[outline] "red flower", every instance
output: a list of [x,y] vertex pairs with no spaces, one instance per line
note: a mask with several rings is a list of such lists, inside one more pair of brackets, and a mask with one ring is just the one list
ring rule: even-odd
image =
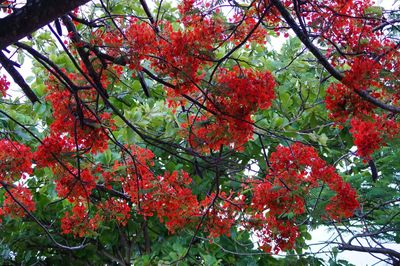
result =
[[4,97],[6,97],[6,93],[9,88],[10,83],[7,80],[5,75],[4,74],[1,78],[0,76],[0,94]]
[[362,118],[356,117],[351,120],[351,125],[352,127],[350,131],[352,134],[354,139],[354,143],[357,147],[357,154],[362,157],[366,159],[370,159],[370,157],[375,150],[377,150],[386,144],[386,142],[392,139],[399,134],[400,130],[400,124],[395,122],[393,119],[388,119],[386,115],[380,116],[374,115],[371,117],[366,117]]
[[75,203],[74,207],[72,209],[72,214],[68,212],[65,215],[61,220],[61,228],[63,234],[72,234],[76,237],[82,237],[90,234],[94,232],[97,228],[102,218],[97,213],[93,217],[89,217],[88,211],[84,205],[79,203]]
[[[27,209],[28,211],[33,212],[35,209],[35,204],[31,193],[29,189],[20,185],[18,185],[12,189],[10,185],[9,190],[12,196],[8,193],[5,194],[5,198],[3,206],[0,210],[0,216],[3,215],[3,216],[8,215],[13,218],[19,217],[23,217],[27,214],[22,207],[15,201],[17,201]],[[14,201],[13,197],[15,198]]]
[[10,140],[4,139],[0,139],[0,180],[5,181],[13,181],[18,180],[27,176],[28,175],[32,174],[32,159],[33,155],[29,147]]

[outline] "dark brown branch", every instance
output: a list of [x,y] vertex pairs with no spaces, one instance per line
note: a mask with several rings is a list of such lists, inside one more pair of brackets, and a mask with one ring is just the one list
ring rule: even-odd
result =
[[375,183],[378,179],[378,172],[375,164],[373,160],[369,160],[368,163],[369,166],[371,171],[372,179]]
[[382,248],[368,247],[358,246],[347,244],[342,244],[337,248],[340,250],[357,251],[361,252],[376,253],[388,255],[400,259],[400,253],[394,250],[386,248]]
[[131,201],[131,198],[127,195],[119,191],[112,189],[107,188],[105,185],[101,184],[97,184],[96,186],[96,190],[97,189],[104,192],[108,193],[113,196],[123,199],[128,200],[126,201]]
[[15,69],[13,64],[11,60],[9,60],[0,50],[0,63],[13,79],[16,84],[21,88],[24,93],[32,103],[39,102],[38,98],[27,83],[26,83],[24,79],[16,69]]
[[149,98],[150,96],[149,90],[147,85],[144,79],[143,74],[142,72],[138,72],[138,75],[139,81],[146,96],[147,97]]
[[74,90],[79,90],[78,86],[74,84],[62,70],[53,62],[48,58],[30,46],[20,42],[16,42],[15,44],[17,47],[22,49],[26,51],[39,61],[40,60],[49,65],[63,80],[68,86],[69,87]]
[[25,6],[17,10],[12,14],[4,18],[0,19],[0,50],[2,50],[8,46],[29,35],[33,32],[48,24],[68,12],[90,1],[88,0],[33,0],[28,2]]
[[148,18],[153,26],[155,26],[157,26],[153,24],[155,24],[155,21],[153,17],[145,0],[140,0],[140,2],[142,6],[143,9],[148,17]]
[[282,16],[298,37],[302,42],[318,60],[331,75],[339,81],[343,79],[343,75],[334,68],[320,51],[317,47],[312,44],[307,35],[297,24],[297,23],[283,5],[279,0],[270,0],[276,7]]
[[[80,57],[88,72],[90,77],[92,80],[97,90],[101,91],[108,99],[108,94],[101,83],[100,79],[100,75],[96,72],[91,62],[90,63],[89,53],[87,52],[81,47],[79,45],[82,41],[80,36],[75,27],[70,17],[66,16],[62,16],[62,20],[66,27],[67,27],[68,31],[73,33],[73,36],[70,38],[77,47],[76,48]],[[86,79],[89,81],[90,83],[90,79]]]

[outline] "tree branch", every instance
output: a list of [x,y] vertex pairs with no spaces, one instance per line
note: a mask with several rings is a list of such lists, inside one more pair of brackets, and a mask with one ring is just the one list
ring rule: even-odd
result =
[[394,250],[386,248],[365,247],[361,246],[357,246],[349,244],[342,244],[337,248],[340,250],[357,251],[361,252],[376,253],[383,254],[395,257],[399,259],[400,259],[400,253]]
[[14,13],[4,18],[0,19],[0,50],[1,50],[14,43],[53,21],[57,18],[74,9],[90,1],[88,0],[32,0],[27,2],[27,4],[21,8],[16,10]]
[[[24,93],[32,103],[39,102],[40,102],[38,98],[27,83],[26,83],[24,79],[20,74],[14,67],[12,61],[7,58],[0,49],[0,63],[13,79],[16,84],[21,88]],[[1,24],[1,19],[0,22]]]

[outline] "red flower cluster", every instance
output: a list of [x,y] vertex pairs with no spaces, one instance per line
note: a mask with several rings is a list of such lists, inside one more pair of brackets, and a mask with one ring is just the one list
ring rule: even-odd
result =
[[147,210],[148,214],[156,213],[162,223],[164,220],[166,226],[171,233],[173,233],[178,229],[182,228],[196,220],[199,214],[198,206],[199,204],[195,195],[194,196],[189,186],[192,180],[186,172],[182,171],[180,173],[175,171],[172,173],[167,173],[163,176],[159,176],[153,182],[152,192],[151,192],[147,201],[143,202],[144,208]]
[[7,139],[0,139],[0,181],[11,182],[17,181],[21,179],[25,178],[32,173],[32,159],[33,155],[29,147]]
[[334,167],[326,164],[318,155],[314,148],[303,145],[304,144],[296,143],[289,147],[278,146],[275,152],[272,153],[270,159],[270,171],[265,180],[261,183],[255,185],[253,190],[254,194],[251,205],[254,211],[254,221],[249,224],[256,230],[261,241],[263,250],[270,251],[274,242],[274,251],[279,253],[279,250],[289,249],[293,247],[296,239],[300,235],[296,224],[296,219],[305,212],[305,200],[311,189],[319,187],[323,184],[327,184],[330,189],[336,192],[336,196],[334,196],[326,207],[327,212],[332,219],[338,219],[350,217],[359,205],[356,199],[356,192],[346,183],[341,178],[335,171]]
[[379,87],[379,83],[375,80],[378,80],[380,70],[381,70],[382,66],[374,60],[372,59],[362,57],[358,57],[353,60],[351,66],[351,70],[347,71],[342,83],[346,84],[350,88],[354,90],[363,90],[370,89],[372,86]]
[[[367,91],[369,95],[382,102],[397,105],[400,94],[396,76],[399,72],[398,68],[400,56],[400,52],[396,43],[386,34],[377,28],[383,22],[381,10],[370,0],[358,0],[344,1],[340,0],[330,1],[324,0],[317,3],[307,3],[301,7],[300,14],[304,16],[307,22],[329,47],[327,55],[334,66],[350,66],[350,70],[346,71],[342,83],[345,85],[333,84],[326,90],[326,105],[330,113],[329,117],[341,125],[351,119],[352,133],[354,138],[354,142],[358,147],[358,154],[367,159],[373,152],[387,142],[382,140],[382,136],[388,136],[392,137],[397,134],[392,131],[397,128],[395,120],[382,121],[385,116],[375,113],[377,108],[356,94],[357,91]],[[379,123],[376,118],[380,116]],[[392,127],[386,127],[389,123]]]
[[2,97],[6,97],[6,93],[9,88],[10,83],[7,80],[5,75],[4,74],[1,78],[0,76],[0,95],[1,93]]
[[89,213],[83,203],[79,204],[78,202],[72,209],[72,213],[66,212],[65,216],[61,220],[61,228],[63,234],[72,234],[76,237],[81,237],[89,235],[94,233],[98,226],[100,221],[101,221],[101,217],[97,214],[93,215],[93,217],[89,217]]
[[[326,107],[330,112],[329,117],[340,125],[350,121],[351,128],[350,132],[353,136],[354,142],[358,149],[357,154],[365,159],[369,159],[373,152],[385,145],[390,140],[399,134],[400,130],[400,123],[395,121],[394,119],[388,119],[386,115],[382,115],[374,114],[373,112],[376,108],[376,106],[364,100],[360,97],[351,89],[342,84],[331,84],[329,88],[326,91],[327,94],[325,99]],[[370,95],[376,98],[380,97],[380,93],[374,92]],[[370,83],[371,82],[366,81],[364,82],[359,82],[356,84],[361,84]],[[357,87],[361,89],[363,87]]]
[[250,69],[241,69],[236,66],[231,69],[220,69],[217,76],[215,88],[211,88],[212,95],[210,97],[212,102],[209,107],[214,109],[221,114],[242,119],[242,118],[250,115],[259,109],[264,110],[270,107],[272,101],[275,97],[274,89],[275,85],[275,81],[270,72],[266,71],[261,72]]
[[[0,181],[5,183],[12,196],[7,191],[5,194],[5,198],[3,205],[0,209],[0,222],[2,216],[8,215],[13,218],[18,217],[25,217],[25,212],[15,200],[24,206],[27,210],[31,212],[35,210],[35,205],[30,190],[22,185],[22,180],[29,176],[33,172],[32,165],[32,153],[29,147],[7,139],[0,139]],[[18,181],[18,185],[14,185],[16,181]]]
[[343,58],[342,53],[358,53],[363,52],[372,53],[374,52],[379,53],[384,49],[381,45],[384,40],[384,36],[378,31],[374,31],[374,27],[379,26],[380,19],[376,13],[366,14],[373,6],[374,2],[369,0],[351,0],[347,1],[339,0],[324,0],[320,1],[314,1],[308,2],[301,6],[300,15],[306,20],[308,25],[317,33],[319,33],[327,43],[335,43],[336,47],[330,49],[330,53],[334,53],[336,48],[341,49],[342,54],[334,54],[336,58]]
[[92,175],[92,174],[87,168],[79,172],[75,169],[69,171],[72,172],[66,172],[57,180],[55,180],[56,184],[56,190],[60,198],[67,198],[71,202],[78,202],[86,199],[90,196],[92,191],[96,186],[96,177]]
[[205,115],[197,116],[193,115],[189,117],[189,123],[182,124],[182,128],[186,129],[185,135],[188,135],[187,139],[192,148],[205,153],[209,153],[212,150],[219,150],[221,146],[227,146],[239,151],[243,149],[243,145],[250,139],[252,138],[252,131],[253,127],[250,123],[252,120],[248,117],[249,120],[239,120],[226,116],[219,116]]
[[8,188],[12,196],[8,193],[5,194],[5,199],[3,203],[3,207],[0,210],[0,223],[1,221],[1,217],[4,216],[9,215],[11,218],[22,217],[26,216],[25,210],[17,203],[19,203],[23,206],[30,212],[35,211],[35,204],[32,197],[31,191],[27,188],[20,185],[13,187],[9,186]]
[[[331,84],[326,91],[327,95],[325,100],[327,109],[330,111],[329,117],[338,123],[346,123],[351,118],[350,124],[352,128],[350,131],[354,139],[354,143],[358,149],[357,154],[366,159],[370,158],[373,152],[386,144],[387,141],[391,139],[399,133],[399,124],[393,119],[387,119],[387,115],[382,115],[374,114],[376,106],[368,102],[357,95],[354,91],[362,90],[383,88],[382,81],[388,81],[385,79],[380,80],[379,76],[382,66],[374,60],[363,57],[359,57],[354,59],[351,65],[351,69],[347,71],[342,84]],[[375,90],[369,94],[373,97],[382,100],[385,96],[383,91],[379,92]]]
[[[105,127],[111,126],[112,122],[110,119],[110,115],[105,113],[101,114],[94,114],[85,102],[95,102],[96,95],[94,90],[85,90],[75,97],[70,92],[65,89],[61,89],[58,85],[49,85],[49,95],[45,98],[50,101],[53,107],[53,112],[54,122],[49,126],[52,132],[53,142],[63,139],[63,143],[66,140],[70,142],[72,146],[76,147],[77,144],[81,150],[89,150],[93,153],[101,152],[107,149],[107,135],[105,132]],[[77,102],[78,97],[79,97],[79,101]]]
[[208,196],[200,203],[202,207],[202,215],[207,215],[204,226],[204,230],[209,233],[209,238],[216,238],[222,235],[230,236],[231,227],[235,225],[240,223],[240,219],[241,215],[245,215],[248,210],[248,206],[245,202],[246,197],[238,193],[233,193],[232,191],[228,194],[222,190],[217,196],[215,192]]
[[196,149],[205,152],[209,152],[209,149],[218,150],[222,145],[235,148],[237,150],[241,150],[244,144],[252,138],[252,129],[253,129],[251,116],[259,109],[264,110],[269,108],[275,96],[274,92],[275,82],[272,76],[268,71],[260,72],[249,69],[240,69],[234,66],[231,70],[225,69],[221,69],[216,79],[217,85],[209,90],[209,100],[206,105],[215,115],[193,115],[189,117],[189,122],[182,125],[188,131],[188,139],[191,146]]
[[153,173],[150,167],[154,166],[154,154],[150,150],[136,146],[132,145],[130,149],[132,157],[126,159],[124,165],[123,170],[121,173],[122,188],[130,197],[132,202],[137,204],[139,213],[146,215],[149,213],[146,209],[146,206],[143,206],[142,202],[148,198],[147,193],[142,193],[141,190],[151,190],[152,186],[152,182],[155,178]]
[[74,143],[69,140],[66,136],[58,135],[53,134],[53,135],[48,136],[43,139],[41,145],[39,145],[37,150],[34,154],[35,163],[36,163],[38,167],[53,167],[57,165],[61,161],[65,158],[74,158],[74,151],[73,153],[75,147]]
[[103,213],[103,217],[111,221],[115,221],[120,225],[125,227],[127,223],[131,215],[130,216],[131,209],[126,200],[122,199],[110,198],[105,203],[100,205],[99,208]]
[[[364,100],[355,93],[354,91],[343,84],[332,83],[326,90],[326,95],[325,100],[326,108],[330,111],[329,118],[339,123],[345,123],[352,115],[361,116],[371,113],[376,107],[376,106]],[[372,96],[375,97],[379,97],[380,93],[373,93]]]
[[352,133],[354,140],[354,144],[358,147],[357,154],[362,157],[366,159],[370,159],[370,157],[375,150],[377,150],[386,144],[386,142],[392,139],[400,133],[400,124],[395,122],[393,119],[388,119],[386,115],[381,116],[373,115],[374,116],[367,117],[363,119],[356,117],[351,120],[351,128],[350,132]]
[[[300,14],[328,46],[328,55],[334,66],[351,66],[350,70],[346,72],[343,82],[347,87],[335,84],[330,86],[327,91],[326,101],[327,107],[331,112],[330,117],[337,122],[345,123],[351,115],[356,121],[370,124],[374,129],[380,126],[374,126],[368,121],[369,117],[373,116],[374,106],[357,96],[353,91],[362,90],[368,90],[371,96],[384,102],[397,103],[399,87],[392,81],[398,71],[400,51],[396,48],[397,44],[390,39],[388,35],[376,28],[382,22],[380,9],[373,6],[375,2],[368,0],[353,0],[347,1],[337,0],[331,1],[326,0],[322,1],[305,3],[299,10]],[[375,146],[359,148],[360,152],[366,156],[379,146],[377,140],[372,140]],[[355,142],[360,143],[359,136]],[[386,132],[389,129],[381,127]],[[387,76],[383,73],[392,73]]]

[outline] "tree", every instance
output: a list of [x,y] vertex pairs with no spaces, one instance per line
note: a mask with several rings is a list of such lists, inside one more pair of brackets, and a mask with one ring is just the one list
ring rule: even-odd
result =
[[[228,265],[323,264],[323,260],[307,249],[311,230],[324,225],[336,231],[336,237],[325,242],[334,246],[330,264],[347,265],[336,257],[338,250],[351,250],[378,255],[380,260],[393,264],[400,264],[400,252],[383,245],[388,241],[400,243],[399,178],[399,71],[398,8],[384,9],[367,0],[301,1],[216,1],[184,0],[177,3],[165,1],[61,1],[33,0],[20,7],[15,1],[0,1],[4,14],[0,22],[0,63],[7,74],[0,77],[0,91],[3,97],[0,103],[0,176],[1,262],[7,264],[57,264],[86,265],[118,264],[123,265],[183,264]],[[9,90],[12,81],[20,87],[26,98],[13,97]],[[26,77],[18,68],[29,60],[33,63],[32,74]],[[282,39],[286,40],[280,50],[275,44]]]

